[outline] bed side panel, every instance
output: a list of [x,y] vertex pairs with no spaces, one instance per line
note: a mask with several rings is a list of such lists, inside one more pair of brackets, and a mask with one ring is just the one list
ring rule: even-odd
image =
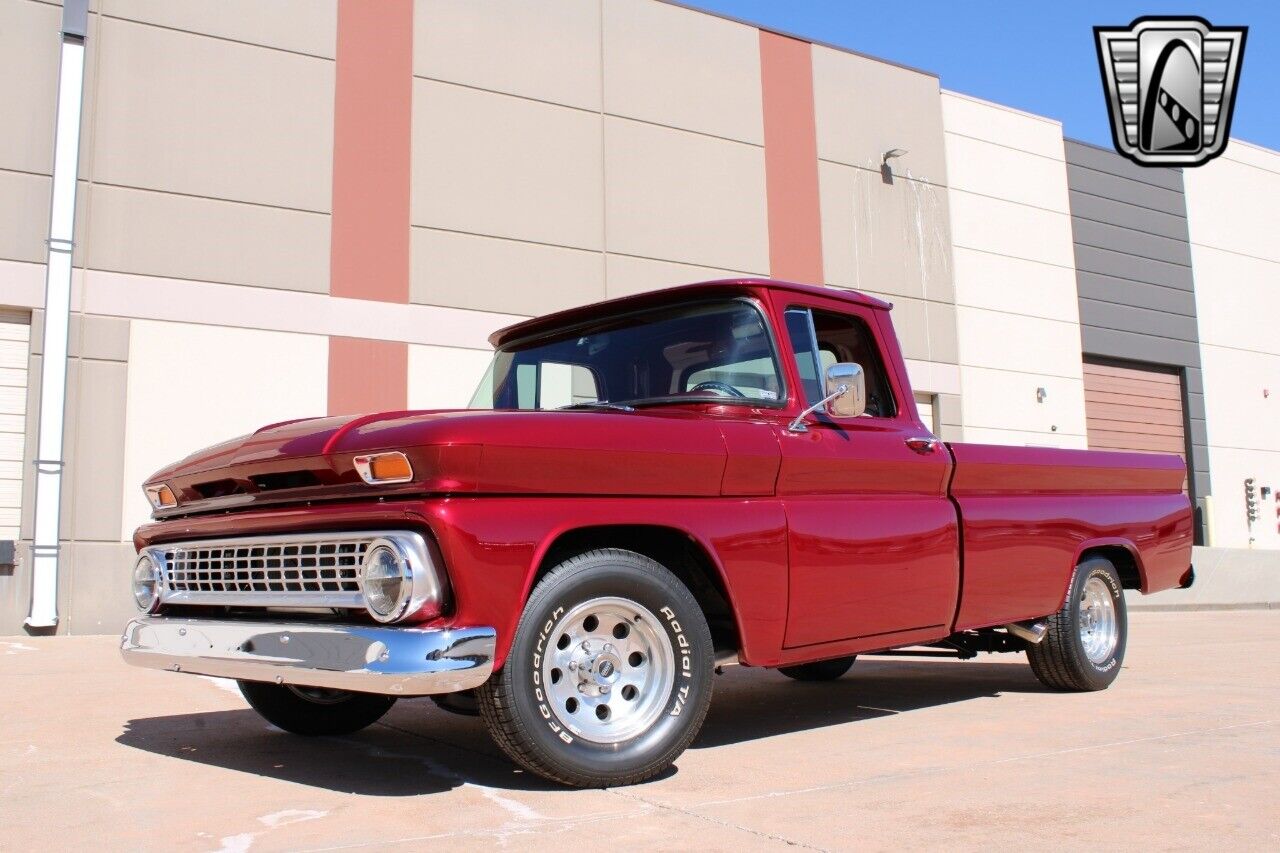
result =
[[1181,489],[1184,475],[1183,462],[1176,456],[1035,448],[955,444],[956,473],[951,487],[963,520],[963,586],[955,629],[962,630],[1045,616],[1059,609],[1079,554],[1094,544],[1120,544],[1134,555],[1145,593],[1175,586],[1190,564],[1192,531],[1190,502]]

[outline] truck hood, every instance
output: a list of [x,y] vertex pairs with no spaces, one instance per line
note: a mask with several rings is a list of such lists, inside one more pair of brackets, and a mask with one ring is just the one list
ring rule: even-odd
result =
[[[729,464],[724,429],[728,423],[696,410],[643,410],[632,413],[597,412],[438,410],[389,412],[366,416],[313,418],[272,424],[252,433],[196,452],[148,478],[147,484],[166,483],[179,498],[177,509],[156,512],[157,518],[268,503],[432,493],[464,493],[693,496],[772,493],[778,462],[778,445],[768,424],[731,424],[735,455],[749,464]],[[415,473],[413,482],[394,486],[371,486],[362,482],[351,460],[359,454],[395,449],[408,454]],[[762,456],[766,465],[753,464]]]

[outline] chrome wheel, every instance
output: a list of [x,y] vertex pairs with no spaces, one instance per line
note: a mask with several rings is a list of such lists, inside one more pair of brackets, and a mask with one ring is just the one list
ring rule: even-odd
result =
[[675,654],[663,623],[645,607],[626,598],[602,597],[588,600],[567,611],[548,634],[548,649],[543,658],[541,677],[553,712],[564,727],[585,740],[606,744],[620,743],[648,730],[662,713],[670,697],[675,677]]
[[1117,647],[1119,636],[1119,629],[1115,605],[1111,591],[1104,579],[1096,576],[1087,580],[1082,591],[1079,608],[1079,634],[1082,647],[1089,660],[1095,664],[1103,664],[1111,658]]

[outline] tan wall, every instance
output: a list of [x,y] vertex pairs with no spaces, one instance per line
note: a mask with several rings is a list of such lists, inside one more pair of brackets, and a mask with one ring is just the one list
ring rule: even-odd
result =
[[[67,372],[66,425],[63,444],[65,464],[59,532],[67,559],[59,578],[60,608],[63,612],[62,629],[89,633],[114,629],[119,623],[112,614],[126,614],[131,604],[126,588],[120,584],[122,566],[128,567],[127,552],[121,562],[120,522],[122,507],[120,484],[123,479],[121,452],[125,430],[124,394],[126,385],[130,324],[127,320],[74,313],[71,320]],[[31,472],[35,458],[39,384],[43,369],[42,311],[33,313],[28,368],[28,397],[23,469]],[[20,567],[11,576],[0,576],[0,630],[15,631],[26,615],[30,596],[29,573]],[[31,536],[35,480],[28,475],[23,483],[20,537],[27,541]],[[116,595],[103,597],[81,592],[101,588],[107,578],[120,589]],[[104,553],[116,555],[108,564],[86,555]],[[74,600],[81,624],[66,610]],[[24,549],[21,566],[31,565]],[[103,618],[113,625],[98,624]]]
[[550,3],[419,2],[416,7],[414,61],[411,301],[529,315],[684,281],[768,271],[758,40],[756,29],[651,0],[560,0]]
[[1280,432],[1280,345],[1274,325],[1280,314],[1280,248],[1275,239],[1276,199],[1280,197],[1280,154],[1233,139],[1222,156],[1203,166],[1183,171],[1198,318],[1212,490],[1212,546],[1234,548],[1249,546],[1280,549],[1280,504],[1273,496],[1259,503],[1259,519],[1250,534],[1245,515],[1244,478],[1254,477],[1258,486],[1280,490],[1280,452],[1275,441]]
[[[937,418],[943,438],[956,438],[960,423],[955,302],[951,256],[951,213],[948,202],[948,175],[943,143],[940,93],[936,76],[826,47],[814,46],[812,53],[823,259],[826,283],[876,294],[894,303],[893,318],[915,391],[937,399]],[[890,161],[884,170],[884,154],[894,148],[909,152]]]
[[[8,120],[9,131],[0,135],[0,169],[47,175],[51,172],[59,45],[58,30],[61,12],[57,7],[27,0],[0,0],[0,106],[0,114],[12,121],[21,117],[23,127],[20,133]],[[4,209],[7,194],[0,190],[0,210]]]
[[[45,241],[48,231],[55,107],[57,94],[60,8],[32,0],[0,0],[0,116],[5,117],[5,131],[0,134],[0,260],[42,264],[45,258]],[[0,270],[0,306],[25,304],[11,288],[12,267]]]
[[953,229],[957,323],[965,440],[986,443],[1086,447],[1086,437],[1080,335],[1066,169],[1060,123],[951,92],[942,95]]
[[[193,0],[101,0],[90,4],[75,262],[91,269],[74,277],[64,453],[59,631],[114,632],[132,609],[126,585],[132,526],[147,514],[135,471],[173,461],[165,436],[184,436],[203,445],[214,439],[189,423],[175,431],[170,411],[175,394],[200,397],[187,376],[163,391],[145,381],[154,372],[184,365],[181,346],[130,356],[130,347],[146,345],[129,334],[135,317],[230,320],[241,325],[308,322],[332,327],[337,314],[309,301],[298,311],[270,295],[292,291],[328,292],[335,1],[287,0],[265,4],[244,0],[216,6]],[[0,141],[0,308],[42,306],[61,11],[56,5],[19,0],[0,2],[0,115],[21,116],[26,133],[6,133]],[[30,603],[29,569],[0,577],[0,632],[17,631]],[[24,471],[32,468],[41,368],[41,311],[35,312],[30,349]],[[20,535],[31,537],[34,481],[24,478]],[[208,402],[223,408],[257,378],[242,372],[239,386]],[[259,292],[269,301],[255,305],[243,292]]]
[[326,413],[328,336],[141,320],[133,322],[129,346],[128,389],[115,404],[122,407],[126,429],[122,443],[122,474],[116,478],[117,500],[124,509],[112,535],[125,540],[151,513],[140,486],[154,471],[203,447],[250,432],[268,423]]
[[[769,272],[758,30],[754,28],[653,0],[559,1],[544,5],[458,2],[418,2],[415,16],[411,300],[416,303],[528,314],[698,279]],[[939,394],[943,424],[959,424],[957,359],[945,156],[937,78],[827,48],[814,48],[814,73],[826,280],[884,295],[895,301],[895,319],[920,390]],[[897,180],[888,186],[878,171],[882,152],[897,146],[912,152],[894,164]]]
[[333,122],[333,52],[336,36],[334,0],[262,4],[237,0],[234,10],[188,0],[103,0],[101,15],[91,15],[87,58],[76,262],[91,269],[325,293],[328,287],[329,223]]

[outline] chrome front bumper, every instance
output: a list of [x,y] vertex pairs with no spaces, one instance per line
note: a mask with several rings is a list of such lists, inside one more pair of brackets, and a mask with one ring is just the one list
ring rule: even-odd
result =
[[135,666],[236,679],[404,696],[449,693],[478,687],[492,674],[496,631],[488,626],[441,630],[337,624],[241,621],[145,616],[133,619],[125,628],[120,647],[125,661]]

